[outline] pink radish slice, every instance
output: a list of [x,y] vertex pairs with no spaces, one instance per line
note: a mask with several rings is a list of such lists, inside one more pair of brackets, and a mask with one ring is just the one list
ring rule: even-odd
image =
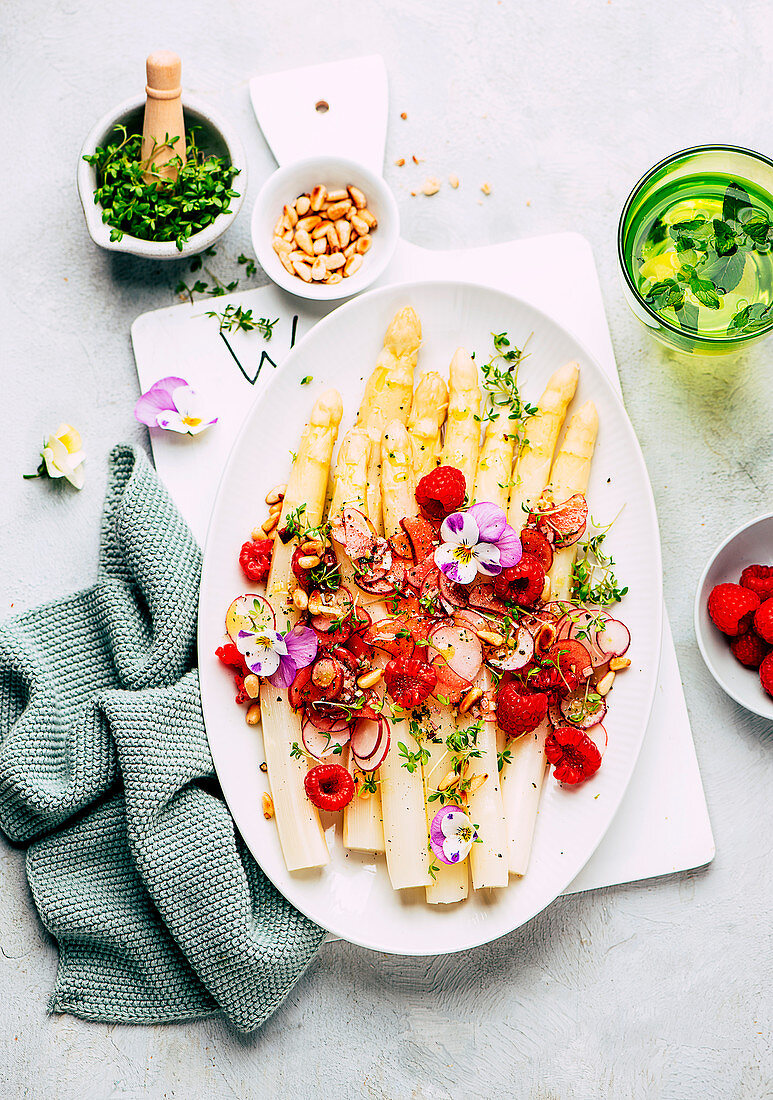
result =
[[307,720],[324,733],[340,733],[350,728],[350,720],[346,714],[342,714],[340,707],[319,705],[315,704],[307,707],[305,716]]
[[559,709],[562,717],[569,724],[578,728],[586,730],[601,722],[606,715],[607,707],[605,699],[601,697],[592,712],[588,708],[588,704],[584,703],[585,697],[585,691],[581,690],[561,700]]
[[340,755],[336,752],[336,748],[341,748],[349,741],[349,732],[347,727],[342,731],[335,731],[325,732],[317,728],[308,718],[303,724],[301,733],[304,746],[307,752],[317,760],[323,760],[334,755]]
[[352,506],[346,505],[331,524],[331,535],[333,539],[346,547],[347,552],[350,557],[361,557],[366,555],[378,537],[375,529],[365,514]]
[[607,617],[604,627],[596,633],[595,644],[606,659],[617,656],[622,656],[630,646],[631,638],[630,632],[623,622]]
[[442,624],[430,631],[428,660],[432,663],[433,649],[443,658],[452,672],[466,680],[473,681],[482,665],[482,648],[480,640],[469,628]]
[[367,760],[374,755],[378,748],[383,735],[383,720],[380,715],[375,718],[361,717],[355,723],[352,729],[350,743],[352,752],[358,761]]
[[584,609],[570,611],[561,622],[558,632],[559,639],[568,638],[579,641],[588,649],[594,669],[607,662],[608,657],[603,654],[598,647],[597,638],[599,631],[599,623],[605,624],[607,617],[603,612],[592,612]]
[[366,580],[363,575],[356,576],[355,582],[362,590],[371,594],[384,595],[391,593],[395,590],[395,586],[388,574],[372,580]]
[[604,724],[598,723],[584,730],[586,735],[596,746],[602,758],[608,745],[608,737]]
[[515,671],[525,666],[532,658],[534,651],[534,639],[528,628],[521,626],[515,638],[510,645],[504,645],[492,651],[487,658],[487,663],[502,671]]
[[437,580],[441,595],[444,601],[452,608],[463,608],[467,606],[468,598],[468,591],[466,587],[449,580],[441,571],[438,576]]
[[467,627],[475,631],[488,630],[492,630],[492,625],[483,615],[478,612],[464,608],[456,611],[453,616],[455,626]]
[[228,608],[225,619],[226,631],[231,639],[235,643],[241,630],[252,631],[264,629],[276,630],[276,621],[274,612],[268,601],[261,595],[253,593],[247,593],[234,600]]
[[391,740],[391,735],[388,723],[384,718],[384,732],[377,750],[371,757],[366,760],[361,760],[352,749],[352,755],[357,766],[364,772],[372,772],[378,769],[383,763],[388,753]]
[[562,618],[569,612],[581,610],[578,606],[568,601],[550,601],[539,608],[535,613],[537,615],[549,615],[554,621]]

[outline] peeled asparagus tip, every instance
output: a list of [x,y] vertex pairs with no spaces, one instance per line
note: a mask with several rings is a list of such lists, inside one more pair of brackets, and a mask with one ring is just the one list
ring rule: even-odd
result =
[[343,406],[341,397],[337,390],[329,389],[317,398],[310,417],[309,423],[313,425],[323,427],[339,425],[343,415]]
[[451,361],[449,371],[452,390],[478,384],[478,369],[473,360],[465,348],[459,347],[454,354]]
[[420,319],[412,307],[408,306],[399,310],[392,319],[387,329],[384,340],[384,346],[389,348],[398,357],[403,357],[417,351],[421,343],[422,333]]

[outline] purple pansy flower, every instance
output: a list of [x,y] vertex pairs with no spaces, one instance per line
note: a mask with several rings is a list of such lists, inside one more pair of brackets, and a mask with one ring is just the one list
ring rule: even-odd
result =
[[183,434],[196,435],[217,422],[217,417],[211,417],[204,408],[201,398],[185,379],[174,377],[167,377],[159,380],[145,393],[141,395],[135,407],[135,416],[138,421],[151,427],[157,427]]
[[268,680],[274,686],[281,689],[287,688],[292,684],[298,670],[312,663],[318,651],[318,639],[313,629],[297,624],[292,630],[284,634],[271,629],[265,629],[258,632],[240,630],[236,640],[237,647],[251,672]]
[[446,518],[440,528],[441,545],[435,550],[434,560],[443,573],[454,583],[471,584],[479,573],[489,576],[496,576],[504,569],[512,567],[520,561],[522,554],[520,539],[514,529],[508,525],[504,511],[492,502],[482,502],[472,506],[465,512],[455,512]]
[[466,858],[478,834],[468,815],[458,805],[448,804],[440,809],[435,815],[430,827],[430,841],[433,852],[443,863],[450,864],[458,863]]

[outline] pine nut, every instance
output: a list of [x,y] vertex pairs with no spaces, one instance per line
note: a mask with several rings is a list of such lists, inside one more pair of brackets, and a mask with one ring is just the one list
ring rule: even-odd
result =
[[284,220],[284,216],[280,215],[274,227],[273,233],[274,237],[280,237],[284,233],[285,229]]
[[248,695],[252,699],[258,699],[260,691],[260,681],[258,677],[252,674],[248,674],[244,679],[244,688]]
[[348,193],[357,209],[362,209],[366,207],[367,201],[363,192],[358,188],[350,184],[348,188]]
[[448,180],[449,184],[453,189],[457,189],[459,186],[459,178],[455,175],[450,175]]
[[343,249],[343,254],[346,259],[348,259],[355,254],[355,242],[351,242],[347,247]]
[[270,507],[269,512],[269,517],[276,515],[278,516],[281,515],[282,507],[282,503],[278,502]]
[[327,284],[336,284],[342,281],[343,277],[339,272],[334,272],[328,275],[326,281]]
[[274,803],[271,795],[265,792],[262,796],[262,807],[264,818],[270,820],[274,815]]
[[275,504],[284,500],[287,487],[286,483],[277,485],[268,492],[265,498],[265,503],[270,506]]
[[491,186],[488,182],[484,182],[481,187],[481,191],[486,195],[489,195],[491,192]]
[[597,693],[602,696],[606,696],[611,689],[616,675],[615,671],[608,671],[605,675],[599,682],[596,687]]
[[378,223],[374,214],[366,208],[359,210],[359,216],[368,226],[372,230],[377,228]]
[[302,543],[300,548],[304,554],[316,554],[321,555],[324,549],[324,546],[321,540],[317,539],[310,539]]
[[616,672],[626,669],[631,666],[631,661],[627,657],[619,656],[611,659],[609,663],[609,670]]
[[313,281],[320,282],[326,277],[328,270],[324,260],[320,255],[315,260],[311,270],[311,276]]
[[261,719],[261,711],[259,702],[252,703],[247,710],[245,716],[246,723],[251,726],[254,726],[260,723]]
[[362,236],[355,242],[355,251],[359,254],[365,254],[370,248],[372,244],[372,238],[367,234],[366,236]]
[[363,690],[371,688],[380,682],[383,677],[384,673],[382,669],[376,669],[364,674],[357,679],[357,686]]
[[468,794],[473,794],[483,786],[488,778],[488,774],[486,773],[475,775],[468,786]]
[[460,776],[453,771],[449,771],[441,781],[438,786],[438,791],[446,791],[459,784]]
[[295,607],[298,611],[303,612],[307,610],[309,603],[308,595],[303,589],[297,588],[293,593],[292,600]]
[[346,259],[342,252],[336,252],[325,257],[326,268],[330,271],[335,270],[345,265]]
[[282,234],[282,239],[290,243],[294,242],[294,229],[285,229]]
[[504,638],[501,634],[491,631],[481,630],[474,632],[479,639],[485,644],[495,647],[503,646]]
[[336,190],[332,190],[327,193],[327,201],[330,203],[337,203],[343,201],[348,201],[349,197],[349,192],[345,189],[338,189]]
[[541,596],[542,603],[550,601],[551,591],[551,581],[550,576],[546,575]]
[[285,205],[283,211],[284,218],[291,229],[296,226],[298,222],[298,216],[294,206]]
[[362,265],[363,261],[362,255],[356,254],[350,256],[344,268],[344,276],[350,276],[356,274],[356,273]]
[[311,205],[310,199],[308,195],[301,195],[296,201],[295,206],[297,214],[301,217],[305,216],[310,209]]
[[311,232],[312,240],[317,240],[326,237],[330,228],[334,224],[327,220],[323,220],[318,218],[316,227]]
[[310,199],[310,205],[312,210],[316,212],[320,210],[325,201],[327,192],[324,185],[318,185],[311,190]]
[[273,515],[269,515],[268,519],[261,524],[261,529],[265,536],[267,535],[275,529],[279,520],[279,514],[277,513]]
[[536,652],[543,653],[547,651],[554,643],[556,636],[556,630],[552,623],[544,623],[539,629],[535,635],[534,640],[534,647]]
[[298,276],[306,282],[311,282],[311,268],[308,264],[295,260],[292,264],[293,269]]
[[348,201],[333,204],[327,208],[327,216],[331,221],[335,221],[345,216],[352,207],[352,203]]
[[328,247],[328,241],[326,237],[323,237],[313,241],[313,250],[315,255],[318,256],[323,255],[326,251]]
[[339,246],[337,231],[336,227],[337,223],[329,222],[327,228],[327,239],[330,246],[333,251],[337,250]]
[[351,223],[345,219],[341,219],[335,224],[335,228],[338,242],[341,248],[345,248],[349,243],[351,235]]
[[298,247],[309,256],[314,256],[312,239],[308,232],[304,230],[297,230],[295,234],[295,242]]
[[395,161],[396,166],[401,167],[405,165],[405,158],[401,157]]
[[473,687],[466,693],[459,706],[459,713],[467,713],[470,709],[483,695],[483,691],[481,687]]
[[423,194],[428,197],[438,193],[441,185],[440,181],[434,177],[428,177],[423,184],[422,189]]
[[313,214],[315,215],[310,215],[298,221],[296,228],[296,235],[298,231],[303,231],[311,233],[315,228],[319,227],[322,220],[319,215]]
[[273,237],[272,246],[274,250],[278,255],[287,254],[293,250],[293,246],[290,242],[286,241],[281,237]]
[[316,553],[311,555],[306,555],[299,558],[297,563],[300,568],[304,570],[311,570],[320,564],[321,559]]
[[279,259],[283,266],[288,272],[291,276],[295,274],[293,264],[290,260],[286,253],[278,253]]
[[355,215],[350,219],[350,223],[355,232],[360,236],[366,236],[369,232],[369,228],[366,222],[360,217]]

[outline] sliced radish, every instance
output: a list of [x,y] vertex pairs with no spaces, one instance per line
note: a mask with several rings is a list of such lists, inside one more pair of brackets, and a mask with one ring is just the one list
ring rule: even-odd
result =
[[440,570],[437,578],[441,596],[445,603],[453,609],[467,607],[469,596],[469,592],[466,586],[451,581]]
[[381,736],[377,748],[371,756],[366,759],[360,759],[352,749],[352,757],[362,772],[372,772],[376,770],[383,764],[389,750],[391,739],[391,733],[388,721],[381,715]]
[[527,665],[534,655],[534,639],[528,628],[520,627],[515,637],[509,644],[505,644],[493,650],[487,657],[487,663],[502,671],[515,671]]
[[311,664],[298,671],[288,691],[288,700],[292,708],[296,710],[300,709],[319,698],[320,693],[311,680],[313,668]]
[[505,615],[509,610],[506,604],[495,596],[492,582],[479,582],[468,589],[468,605],[475,609],[501,616]]
[[457,626],[467,627],[475,631],[488,630],[492,630],[492,624],[480,613],[470,609],[465,608],[457,611],[453,614],[454,622]]
[[402,532],[395,536],[391,536],[388,540],[390,547],[395,555],[400,558],[413,561],[413,551],[411,541],[404,532]]
[[446,699],[453,704],[458,703],[462,697],[472,686],[471,681],[459,675],[451,669],[444,658],[437,655],[431,663],[437,675],[437,683],[433,693],[434,697],[440,700]]
[[631,636],[626,624],[608,617],[603,628],[597,632],[595,641],[598,648],[607,659],[617,656],[622,656],[630,646]]
[[331,523],[331,537],[337,542],[346,547],[347,553],[350,557],[363,557],[367,555],[373,543],[378,537],[375,529],[365,514],[360,510],[350,505],[345,505],[341,512]]
[[325,732],[316,727],[308,718],[303,724],[301,732],[302,740],[306,751],[317,760],[322,760],[335,755],[340,755],[340,751],[349,740],[349,728],[345,726],[343,730]]
[[275,614],[270,604],[261,594],[247,593],[234,600],[228,608],[225,619],[226,631],[231,639],[235,643],[241,630],[259,633],[263,630],[276,630]]
[[[607,706],[604,697],[597,697],[598,701],[590,704],[584,689],[568,696],[560,701],[560,712],[566,722],[575,727],[586,730],[602,721],[606,714]],[[591,710],[592,705],[595,709]]]
[[339,661],[328,657],[322,656],[315,661],[312,672],[312,681],[318,689],[325,700],[333,701],[339,699],[344,683],[345,666]]
[[608,745],[608,737],[607,732],[603,724],[599,723],[584,730],[586,735],[596,746],[602,758]]
[[318,729],[324,732],[330,732],[337,733],[350,728],[351,722],[348,712],[342,710],[333,704],[326,706],[322,701],[318,700],[307,707],[305,714],[307,719]]
[[358,761],[366,761],[376,753],[383,735],[383,716],[377,715],[373,717],[359,717],[352,728],[350,741],[351,749]]
[[434,552],[434,548],[438,543],[438,537],[435,528],[426,520],[420,517],[409,517],[401,520],[401,527],[410,540],[414,553],[414,557],[417,562],[424,560],[428,555]]
[[481,642],[470,628],[442,624],[432,630],[429,636],[428,658],[432,662],[433,651],[444,658],[450,670],[468,681],[472,681],[480,670],[483,658]]
[[573,639],[581,642],[586,648],[590,654],[592,666],[596,668],[605,663],[609,658],[598,649],[597,638],[600,626],[605,623],[607,616],[601,612],[592,612],[583,608],[570,610],[560,622],[557,635],[559,639]]

